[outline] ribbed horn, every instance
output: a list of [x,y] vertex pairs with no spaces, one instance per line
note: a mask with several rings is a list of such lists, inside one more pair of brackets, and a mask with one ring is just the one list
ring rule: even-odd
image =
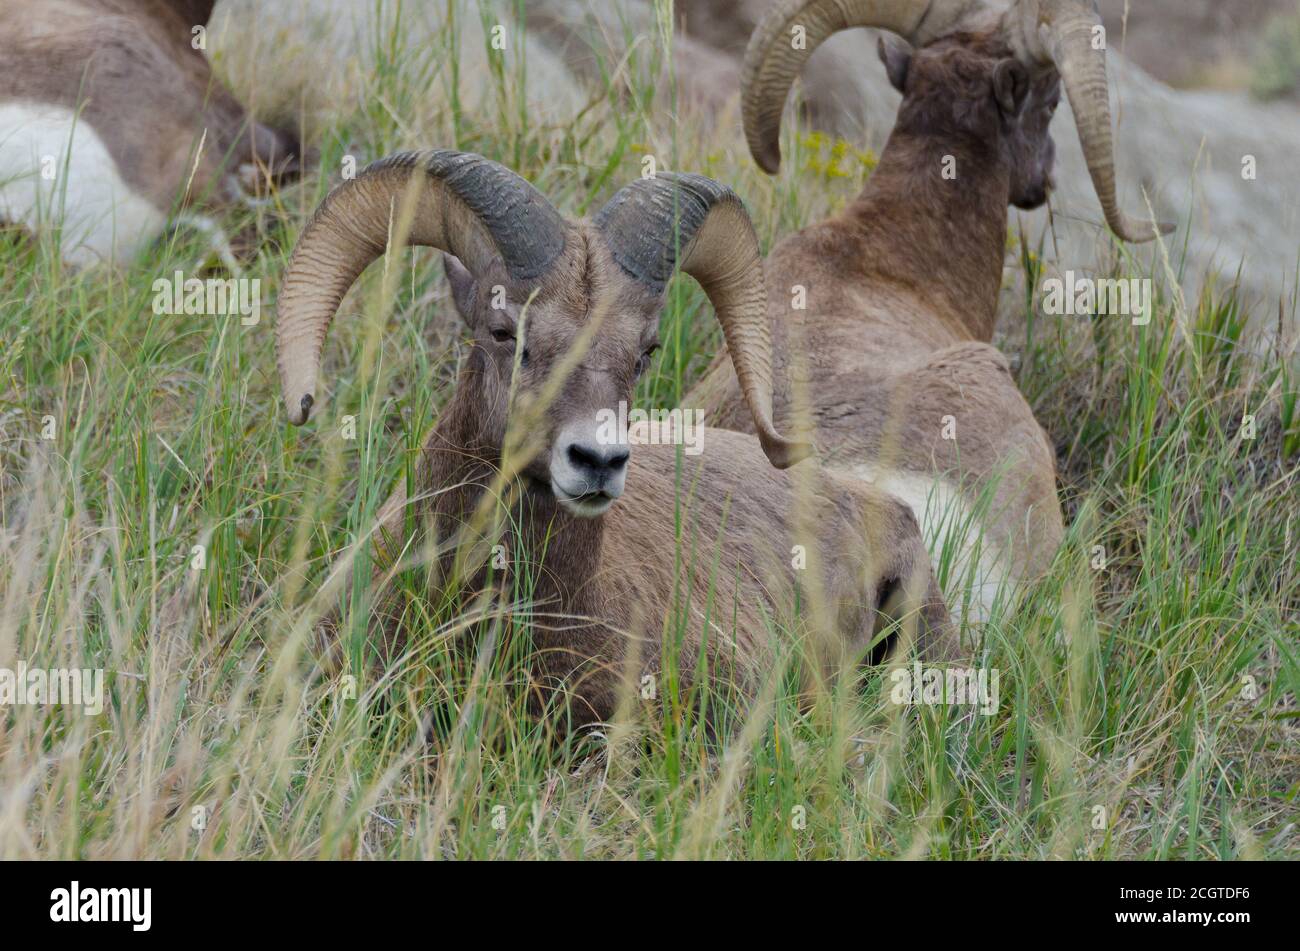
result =
[[446,150],[397,153],[372,164],[331,191],[302,232],[285,271],[280,288],[276,342],[283,397],[290,420],[299,426],[307,420],[313,404],[324,336],[344,296],[361,272],[384,251],[406,196],[416,202],[407,244],[436,247],[459,258],[472,273],[479,274],[494,260],[502,261],[513,280],[537,280],[564,250],[566,226],[561,216],[531,184],[507,168],[475,154]]
[[1109,226],[1116,235],[1128,242],[1143,242],[1173,231],[1175,226],[1130,218],[1120,210],[1117,196],[1115,162],[1105,44],[1095,42],[1102,24],[1094,0],[1019,0],[1009,13],[1008,37],[1020,58],[1044,64],[1053,64],[1059,72],[1076,120],[1080,142],[1094,187]]
[[640,179],[618,191],[594,218],[616,262],[626,273],[656,294],[662,293],[676,269],[689,274],[701,285],[713,305],[764,452],[775,467],[788,468],[813,452],[811,443],[792,441],[777,433],[772,420],[772,381],[771,352],[761,254],[752,222],[742,202],[732,190],[702,175],[662,173],[651,179]]
[[778,0],[760,20],[752,35],[745,54],[741,76],[743,124],[751,153],[761,168],[774,175],[780,164],[779,132],[781,119],[790,89],[812,53],[835,32],[856,27],[873,27],[888,30],[919,46],[956,29],[973,24],[979,15],[987,14],[988,0]]

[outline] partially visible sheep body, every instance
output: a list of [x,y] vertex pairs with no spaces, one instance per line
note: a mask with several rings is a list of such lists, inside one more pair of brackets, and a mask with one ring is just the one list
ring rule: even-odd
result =
[[204,24],[211,2],[166,4],[158,0],[13,0],[0,9],[0,217],[34,232],[60,227],[61,254],[72,263],[125,262],[158,236],[172,211],[189,205],[201,210],[219,208],[242,195],[241,175],[251,183],[269,171],[277,174],[296,170],[297,143],[292,136],[252,123],[241,105],[212,78],[204,53],[192,45],[194,27]]
[[56,105],[12,102],[0,104],[0,221],[23,224],[33,233],[43,230],[47,223],[58,221],[62,229],[60,245],[63,258],[76,266],[127,259],[164,230],[166,212],[140,194],[122,178],[107,145],[89,124],[78,121],[72,109]]

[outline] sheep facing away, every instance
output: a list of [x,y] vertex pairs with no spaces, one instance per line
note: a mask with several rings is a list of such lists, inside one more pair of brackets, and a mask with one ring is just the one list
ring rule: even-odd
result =
[[299,171],[299,146],[293,134],[251,122],[242,105],[213,78],[205,54],[194,46],[194,29],[206,23],[215,0],[8,0],[0,9],[0,221],[20,225],[33,233],[57,227],[63,259],[78,265],[124,262],[161,234],[170,215],[179,206],[192,206],[199,212],[225,206],[270,179]]
[[[841,214],[782,240],[767,257],[767,299],[776,361],[774,416],[787,429],[806,411],[827,465],[863,478],[910,502],[934,551],[935,565],[948,558],[966,592],[964,615],[985,620],[996,600],[1046,569],[1063,536],[1052,446],[1012,378],[1007,360],[991,345],[1005,254],[1008,204],[1031,209],[1047,201],[1055,152],[1048,128],[1064,85],[1071,99],[1102,207],[1115,233],[1132,241],[1154,238],[1156,226],[1124,216],[1116,203],[1104,54],[1090,45],[1095,16],[1081,0],[1029,0],[1014,5],[996,22],[986,4],[968,2],[814,3],[792,0],[775,6],[755,30],[746,58],[743,106],[747,136],[756,161],[771,173],[779,166],[778,126],[792,81],[817,44],[842,28],[875,25],[924,44],[917,52],[898,40],[880,45],[890,82],[905,96],[892,135],[863,191]],[[730,368],[718,359],[688,399],[710,411],[718,425],[749,429]],[[788,41],[795,20],[809,24],[807,46],[795,50]],[[791,306],[793,288],[805,288],[804,308]],[[966,24],[985,26],[981,33],[964,33]]]
[[[749,690],[774,661],[767,620],[793,605],[795,589],[817,593],[810,610],[825,610],[835,635],[816,645],[814,669],[831,672],[868,654],[893,618],[931,654],[950,654],[949,628],[915,519],[906,505],[870,487],[822,473],[811,463],[785,473],[810,447],[787,441],[770,425],[770,347],[762,308],[762,262],[750,219],[733,192],[701,176],[676,175],[638,181],[618,192],[592,220],[565,221],[529,183],[501,166],[466,152],[435,151],[392,155],[335,188],[303,231],[285,272],[279,304],[277,347],[283,394],[291,422],[303,424],[314,407],[320,355],[327,328],[350,286],[409,220],[408,242],[445,250],[456,304],[474,337],[453,395],[422,448],[411,502],[401,488],[380,509],[375,588],[402,556],[435,546],[433,586],[465,579],[470,593],[489,585],[487,559],[457,567],[479,528],[475,520],[504,466],[516,491],[497,542],[520,564],[524,552],[536,559],[531,596],[536,687],[545,697],[563,689],[577,723],[611,716],[621,685],[658,671],[667,640],[665,617],[679,597],[687,625],[679,665],[688,681],[702,652],[713,674]],[[600,414],[627,400],[652,351],[666,284],[678,268],[700,281],[716,310],[758,437],[705,429],[701,455],[679,457],[675,445],[631,445],[599,435]],[[401,598],[378,597],[373,640],[383,661],[407,645],[396,618]],[[510,469],[511,426],[519,426],[535,442]],[[685,505],[686,544],[674,535],[677,504]],[[802,572],[790,555],[803,544],[809,564]]]

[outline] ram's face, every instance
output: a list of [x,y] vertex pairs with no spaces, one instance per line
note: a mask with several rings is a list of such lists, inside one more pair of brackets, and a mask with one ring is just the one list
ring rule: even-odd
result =
[[1003,146],[1007,150],[1011,171],[1011,204],[1030,211],[1045,203],[1053,184],[1052,174],[1055,158],[1055,146],[1050,134],[1050,125],[1060,101],[1061,89],[1059,77],[1055,70],[1049,70],[1036,77],[1026,76],[1027,90],[1017,112],[1001,111],[1003,126]]
[[733,191],[704,176],[670,172],[636,180],[618,191],[590,220],[566,222],[538,190],[506,168],[469,152],[399,152],[378,161],[332,190],[303,230],[281,281],[276,329],[277,360],[286,414],[296,426],[306,423],[315,407],[322,340],[355,277],[393,242],[393,209],[414,194],[408,240],[464,259],[445,258],[457,307],[472,332],[473,342],[450,415],[438,424],[445,437],[457,439],[469,458],[501,459],[508,474],[521,473],[576,515],[599,516],[623,493],[630,453],[624,406],[655,348],[657,317],[667,285],[678,271],[694,277],[713,301],[764,452],[774,465],[785,469],[811,453],[811,445],[784,437],[771,421],[770,361],[759,246],[749,215]]
[[620,404],[629,404],[638,378],[644,373],[657,346],[658,300],[616,274],[606,279],[611,262],[593,255],[592,262],[561,263],[529,303],[530,290],[513,285],[502,270],[475,278],[453,258],[447,257],[447,273],[457,308],[473,336],[469,383],[480,389],[484,439],[502,447],[513,420],[530,443],[531,456],[521,472],[533,488],[551,493],[566,510],[590,518],[604,513],[624,491],[630,450],[620,419]]

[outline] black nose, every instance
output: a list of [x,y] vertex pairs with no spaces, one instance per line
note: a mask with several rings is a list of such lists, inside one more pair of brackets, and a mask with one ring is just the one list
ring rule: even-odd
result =
[[1038,185],[1026,191],[1014,202],[1015,206],[1023,210],[1035,210],[1047,202],[1048,195],[1046,185]]
[[627,446],[618,444],[606,445],[576,441],[569,444],[566,451],[569,462],[591,483],[597,486],[602,485],[608,477],[618,473],[627,463],[630,454]]

